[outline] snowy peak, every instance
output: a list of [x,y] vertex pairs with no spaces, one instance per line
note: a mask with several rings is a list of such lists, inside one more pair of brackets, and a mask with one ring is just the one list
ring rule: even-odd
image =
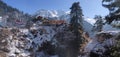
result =
[[[54,18],[55,17],[59,19],[61,18],[64,16],[68,15],[69,13],[69,11],[67,12],[60,10],[50,10],[40,9],[42,10],[38,10],[35,14],[35,16],[40,16],[48,18]],[[61,17],[61,16],[62,16],[62,17]]]
[[[42,10],[38,10],[35,14],[34,13],[35,17],[40,16],[50,19],[48,18],[52,19],[50,18],[55,19],[61,20],[59,19],[66,20],[68,23],[70,20],[70,14],[69,16],[70,12],[71,11],[65,11],[67,12],[60,10],[50,10],[40,9]],[[95,19],[84,17],[84,20],[92,25],[95,25],[93,24],[97,21]]]
[[55,17],[57,13],[55,11],[51,11],[42,9],[40,10],[38,10],[35,14],[35,15],[45,17]]
[[93,24],[97,21],[95,19],[91,18],[87,18],[89,17],[85,18],[84,19],[84,20],[92,25],[95,25]]
[[34,15],[36,17],[41,16],[48,19],[54,19],[63,20],[67,20],[67,22],[70,17],[69,16],[69,12],[71,11],[64,12],[66,11],[58,10],[48,10],[40,9],[42,10],[38,10]]

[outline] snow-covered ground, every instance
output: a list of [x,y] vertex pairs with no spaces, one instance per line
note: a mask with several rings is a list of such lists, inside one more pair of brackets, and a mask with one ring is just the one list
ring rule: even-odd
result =
[[106,24],[103,26],[103,31],[120,31],[120,29],[119,28],[115,28],[110,25]]
[[[54,36],[57,32],[58,31],[63,31],[63,29],[64,25],[62,28],[62,26],[58,28],[57,28],[54,26],[34,26],[29,29],[23,28],[18,28],[20,29],[16,28],[16,29],[20,30],[14,33],[16,34],[10,34],[8,38],[7,37],[8,41],[8,44],[10,45],[8,45],[10,52],[6,55],[15,57],[18,56],[23,56],[23,57],[27,56],[29,57],[33,56],[37,56],[39,57],[39,56],[43,57],[41,56],[45,56],[49,57],[50,55],[46,55],[45,53],[41,51],[37,52],[35,51],[39,50],[40,47],[42,47],[42,44],[47,41],[52,41],[52,40]],[[89,19],[84,19],[83,23],[83,27],[85,31],[89,33],[89,34],[92,39],[92,40],[89,41],[85,48],[85,51],[83,52],[90,52],[92,50],[96,50],[100,49],[97,47],[101,47],[103,50],[104,52],[104,47],[102,45],[106,44],[106,42],[111,42],[111,39],[109,39],[103,42],[105,43],[101,44],[98,42],[96,37],[93,37],[97,34],[93,34],[95,33],[91,31],[94,23],[96,22],[94,21],[96,20],[92,19],[87,18]],[[104,29],[106,31],[100,32],[99,31],[99,35],[101,33],[109,33],[113,35],[117,34],[116,33],[120,32],[120,31],[116,30],[117,29],[113,30],[115,28],[110,27],[112,26],[106,25],[105,24]],[[50,56],[52,57],[58,57],[56,54],[55,56]],[[10,28],[7,30],[11,30],[14,28]],[[32,51],[27,51],[30,50]],[[35,55],[32,55],[33,54]]]
[[[31,29],[23,28],[7,28],[6,29],[11,31],[11,32],[10,36],[9,34],[7,38],[8,44],[7,46],[10,52],[7,53],[8,56],[19,57],[19,56],[28,57],[33,57],[31,56],[36,57],[34,56],[39,57],[44,57],[42,56],[49,57],[58,57],[60,56],[56,55],[51,56],[47,54],[46,56],[46,53],[42,50],[41,50],[44,43],[45,45],[47,41],[50,42],[48,41],[53,41],[55,34],[58,32],[65,31],[63,30],[65,26],[66,25],[59,26],[61,27],[51,26],[39,26],[37,23],[30,28]],[[93,49],[94,51],[94,52],[99,49],[102,49],[103,51],[105,50],[103,46],[107,44],[112,41],[112,39],[108,39],[103,42],[102,44],[97,40],[99,40],[96,36],[95,38],[96,34],[107,33],[112,34],[110,35],[115,35],[120,32],[120,29],[115,28],[107,24],[103,26],[103,31],[101,32],[93,32],[92,30],[94,23],[95,25],[96,20],[91,18],[84,18],[83,21],[83,27],[84,31],[89,33],[91,39],[87,44],[84,50],[84,52],[87,52],[88,53],[92,51]],[[37,13],[35,13],[44,17],[56,17],[63,18],[64,20],[64,17],[66,21],[69,22],[69,15],[66,14],[69,14],[69,12],[65,13],[67,12],[59,11],[47,11],[46,13],[46,10],[41,10]],[[1,16],[0,19],[0,23],[2,19],[2,18]],[[4,42],[4,40],[0,40],[3,42]],[[6,28],[1,28],[1,29],[5,29]],[[65,15],[66,16],[63,16],[61,15]],[[60,16],[62,16],[62,17],[58,17]],[[14,29],[16,30],[11,30]],[[55,44],[54,42],[53,44]]]
[[[34,57],[34,54],[36,57],[40,57],[38,56],[42,53],[38,54],[36,53],[38,53],[42,51],[42,50],[38,52],[38,51],[42,46],[43,48],[43,44],[45,44],[47,42],[52,41],[54,34],[56,33],[54,29],[53,28],[55,27],[49,26],[39,26],[41,27],[36,27],[36,29],[33,28],[29,30],[24,28],[5,28],[10,31],[11,31],[8,37],[7,36],[7,40],[8,44],[7,42],[7,47],[10,52],[7,53],[7,56],[18,57],[20,56],[25,57]],[[51,55],[48,55],[44,54],[48,57]],[[57,57],[57,55],[55,56],[51,56],[53,57]],[[3,39],[2,42],[4,42]],[[43,57],[42,54],[41,56]],[[35,51],[35,55],[34,53]],[[29,51],[30,50],[32,51]]]

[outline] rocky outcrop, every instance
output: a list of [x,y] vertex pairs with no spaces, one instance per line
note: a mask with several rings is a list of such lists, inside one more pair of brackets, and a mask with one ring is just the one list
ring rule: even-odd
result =
[[[89,41],[85,47],[83,52],[81,53],[84,53],[80,56],[87,57],[106,57],[106,56],[110,57],[111,55],[110,54],[110,50],[108,49],[113,47],[111,46],[115,46],[116,44],[116,38],[119,38],[118,34],[119,36],[120,34],[119,35],[120,32],[119,31],[111,31],[107,32],[100,32],[97,34],[96,34],[95,38],[93,38]],[[111,49],[111,50],[112,50],[113,49]]]
[[5,57],[12,57],[10,56],[15,57],[37,57],[37,56],[39,57],[41,52],[45,54],[45,55],[49,55],[47,57],[51,55],[54,55],[55,53],[54,54],[55,50],[54,52],[55,45],[51,42],[55,33],[55,29],[54,31],[53,27],[47,26],[42,26],[40,27],[28,29],[24,28],[1,28],[0,31],[0,47],[1,45],[0,50],[0,56]]

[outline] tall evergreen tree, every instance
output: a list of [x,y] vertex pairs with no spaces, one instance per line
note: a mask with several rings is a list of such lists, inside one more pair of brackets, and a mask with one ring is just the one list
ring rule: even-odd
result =
[[[75,2],[75,4],[74,2],[71,8],[70,7],[71,11],[70,13],[71,19],[70,23],[73,27],[78,28],[80,26],[82,26],[82,18],[83,20],[82,16],[83,16],[81,7],[79,6],[79,2]],[[82,28],[81,27],[81,29],[82,29]]]
[[[74,2],[71,8],[70,7],[71,10],[70,15],[71,19],[70,24],[72,28],[72,32],[73,30],[77,37],[79,35],[80,31],[83,31],[82,24],[82,20],[83,20],[82,16],[83,16],[81,7],[79,6],[79,2],[75,2],[75,4]],[[78,34],[78,35],[77,36],[77,34]]]
[[72,49],[71,47],[71,52],[69,52],[70,56],[73,57],[77,57],[79,52],[80,44],[82,44],[82,39],[81,34],[82,32],[80,31],[83,31],[82,24],[82,18],[83,20],[82,16],[83,16],[81,7],[79,6],[79,2],[75,2],[74,4],[73,2],[71,9],[70,7],[71,10],[70,15],[71,19],[70,22],[71,29],[74,33],[76,37],[72,42],[71,40],[71,44],[70,42]]

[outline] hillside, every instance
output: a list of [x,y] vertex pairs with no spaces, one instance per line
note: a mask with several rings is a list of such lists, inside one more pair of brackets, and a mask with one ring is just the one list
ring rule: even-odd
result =
[[[73,38],[74,40],[74,36],[75,37],[73,33],[68,30],[68,25],[64,25],[66,24],[57,27],[55,26],[39,26],[39,28],[37,24],[33,26],[29,29],[25,28],[22,29],[18,28],[4,28],[0,29],[1,33],[2,33],[1,36],[2,38],[0,39],[2,42],[0,44],[1,46],[0,51],[3,53],[0,53],[0,56],[11,56],[16,57],[16,56],[20,57],[20,56],[24,57],[28,56],[29,57],[44,57],[42,56],[48,57],[53,56],[57,57],[59,56],[63,56],[63,52],[66,50],[63,50],[67,48],[65,47],[70,47],[69,43],[70,43]],[[87,50],[84,52],[88,52],[92,51],[92,49],[97,43],[97,38],[98,40],[100,39],[95,37],[94,36],[97,34],[95,34],[91,37],[94,37],[94,38],[91,39],[88,43],[85,48]],[[90,36],[91,36],[93,32],[91,32],[92,24],[87,22],[90,19],[86,20],[88,19],[84,20],[84,28],[87,33],[88,31]],[[104,33],[113,34],[113,36],[119,33],[119,31],[115,32],[110,31],[108,32],[102,32],[98,34],[97,35]],[[105,43],[107,41],[106,39]],[[65,51],[67,52],[68,52],[70,51]],[[89,26],[89,31],[88,29]],[[98,37],[100,37],[99,35]],[[64,54],[65,56],[65,53]]]
[[[32,15],[26,14],[22,12],[15,8],[13,8],[10,6],[9,6],[0,0],[0,57],[72,57],[69,55],[75,55],[78,57],[98,57],[96,56],[103,57],[109,57],[113,56],[111,54],[115,53],[117,51],[119,51],[120,31],[120,29],[118,28],[112,27],[112,26],[107,24],[103,25],[101,26],[103,26],[101,31],[96,31],[99,29],[97,29],[94,31],[92,31],[94,26],[97,21],[96,19],[86,17],[82,15],[80,16],[78,14],[78,17],[84,17],[83,18],[81,22],[82,23],[78,22],[82,25],[80,26],[79,26],[77,31],[78,31],[79,34],[77,34],[78,36],[76,36],[76,35],[72,29],[74,28],[70,23],[70,13],[68,10],[67,12],[60,10],[46,10],[42,9],[37,11]],[[81,44],[76,45],[77,42],[81,42]],[[78,41],[80,38],[80,40],[82,39],[84,41]],[[111,48],[115,48],[115,50],[113,49]],[[76,3],[79,4],[79,2]],[[79,35],[81,37],[78,37]],[[110,52],[111,51],[112,51],[114,52]]]
[[1,0],[0,1],[0,15],[1,19],[0,17],[1,21],[0,19],[0,25],[4,27],[11,27],[18,26],[18,24],[20,28],[21,24],[20,26],[18,22],[17,24],[18,20],[20,23],[25,25],[27,21],[31,19],[31,16],[28,14],[24,13],[21,11],[19,11],[19,10],[8,5]]

